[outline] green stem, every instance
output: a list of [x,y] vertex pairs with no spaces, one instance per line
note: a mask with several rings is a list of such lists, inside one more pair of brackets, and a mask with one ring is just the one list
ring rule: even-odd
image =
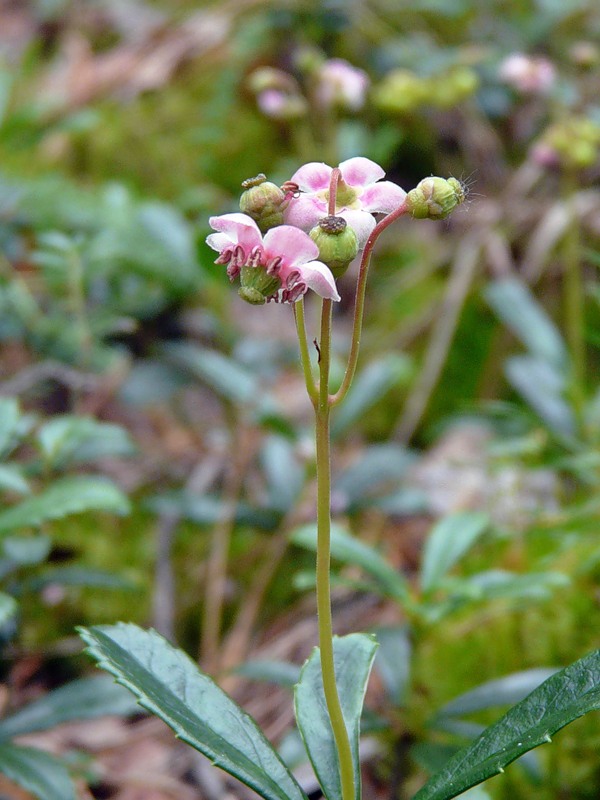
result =
[[318,391],[313,376],[311,366],[306,333],[304,306],[304,299],[302,297],[293,305],[302,366],[307,392],[315,408],[318,398]]
[[580,229],[575,200],[575,177],[569,173],[565,178],[565,197],[570,209],[570,223],[567,229],[563,243],[565,324],[571,359],[571,387],[573,402],[577,418],[581,421],[584,403],[585,389],[585,339],[584,292],[581,273],[580,256]]
[[330,409],[329,382],[332,304],[331,300],[323,300],[319,360],[320,379],[318,401],[316,408],[317,511],[318,542],[317,547],[316,584],[320,656],[324,694],[338,756],[342,796],[342,800],[355,800],[354,770],[350,742],[342,711],[335,677],[330,577],[330,548],[331,526],[330,512],[331,490],[330,459]]
[[337,405],[344,399],[351,385],[357,366],[363,322],[366,288],[372,250],[380,234],[391,224],[406,212],[406,206],[404,202],[399,208],[389,214],[375,226],[366,243],[360,265],[355,298],[353,328],[351,342],[351,347],[344,377],[341,385],[337,392],[331,399],[331,405]]

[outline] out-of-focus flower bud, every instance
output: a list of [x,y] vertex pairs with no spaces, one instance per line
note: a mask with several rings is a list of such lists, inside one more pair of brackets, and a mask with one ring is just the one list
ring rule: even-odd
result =
[[416,188],[408,192],[406,199],[407,211],[416,219],[444,219],[459,205],[465,200],[465,192],[460,182],[454,178],[445,179],[440,177],[430,177],[421,181]]
[[247,180],[242,183],[243,192],[240,198],[240,210],[255,220],[262,233],[276,226],[283,224],[283,213],[287,200],[286,196],[280,188],[267,180],[265,174],[261,174],[256,177]]
[[562,166],[568,169],[582,169],[593,165],[597,160],[600,154],[600,125],[588,117],[576,116],[572,116],[550,126],[543,134],[539,141],[534,144],[531,154],[536,163],[546,167]]
[[392,71],[385,76],[379,85],[374,88],[372,95],[373,102],[377,107],[386,112],[403,114],[411,112],[427,100],[429,89],[427,81],[421,78],[411,71],[403,69],[398,69]]
[[504,59],[499,68],[499,75],[500,79],[518,91],[524,94],[545,94],[549,92],[556,80],[556,71],[552,62],[543,57],[535,57],[520,53],[513,53]]
[[319,249],[319,259],[328,266],[336,280],[342,276],[358,253],[359,245],[357,236],[353,228],[349,227],[345,219],[339,216],[330,215],[320,220],[319,224],[310,231],[310,237],[317,245]]
[[267,116],[274,119],[287,120],[297,119],[305,115],[307,111],[307,103],[301,93],[299,85],[291,75],[281,70],[270,67],[262,67],[253,71],[250,75],[247,82],[248,87],[256,96],[257,103],[261,111]]
[[600,50],[595,43],[588,41],[580,41],[573,44],[569,53],[572,62],[582,69],[591,69],[597,66],[600,62]]
[[429,79],[430,87],[428,101],[439,108],[452,108],[474,94],[479,87],[479,78],[474,70],[466,66],[457,66],[445,72]]
[[355,111],[361,109],[364,105],[370,80],[367,74],[362,70],[355,67],[345,60],[339,59],[332,59],[324,62],[316,75],[315,97],[321,107]]

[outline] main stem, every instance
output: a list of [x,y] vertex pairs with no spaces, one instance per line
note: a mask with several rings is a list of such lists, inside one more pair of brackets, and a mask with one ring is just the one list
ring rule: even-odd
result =
[[330,549],[331,527],[330,509],[331,493],[330,446],[330,408],[329,383],[332,305],[331,300],[323,300],[319,360],[320,379],[318,401],[315,408],[316,422],[317,500],[317,525],[318,531],[316,575],[317,608],[322,677],[325,699],[338,755],[342,796],[342,800],[355,800],[354,770],[350,742],[342,711],[335,677],[330,577]]

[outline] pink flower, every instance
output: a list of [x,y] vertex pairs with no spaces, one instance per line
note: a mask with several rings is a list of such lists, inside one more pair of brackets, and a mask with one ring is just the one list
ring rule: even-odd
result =
[[556,78],[556,71],[552,62],[543,57],[535,57],[520,53],[513,53],[505,58],[499,68],[499,78],[523,94],[546,94],[552,87]]
[[[207,245],[220,253],[215,263],[227,265],[227,273],[232,281],[241,273],[242,279],[241,295],[250,302],[262,303],[266,300],[293,303],[311,289],[324,298],[340,301],[333,276],[328,267],[315,259],[319,254],[319,249],[306,233],[292,226],[282,225],[270,229],[263,236],[253,219],[243,213],[231,213],[210,218],[209,223],[216,232],[206,237]],[[262,293],[262,299],[249,300],[250,295],[243,293],[245,282],[254,289],[259,281],[258,291]]]
[[[360,249],[364,248],[367,240],[376,223],[373,213],[389,213],[399,207],[406,197],[405,191],[392,182],[379,180],[385,176],[384,170],[374,162],[364,157],[355,157],[342,162],[339,166],[342,177],[338,184],[335,215],[342,216],[357,235]],[[313,162],[301,166],[292,177],[290,183],[298,186],[299,194],[291,198],[284,214],[284,222],[308,232],[324,217],[328,215],[329,185],[333,168],[323,163]]]
[[363,107],[367,90],[370,82],[368,75],[362,70],[355,67],[345,60],[339,59],[332,59],[324,62],[318,73],[318,83],[316,89],[316,98],[323,107],[330,107],[334,106],[349,110],[356,111]]

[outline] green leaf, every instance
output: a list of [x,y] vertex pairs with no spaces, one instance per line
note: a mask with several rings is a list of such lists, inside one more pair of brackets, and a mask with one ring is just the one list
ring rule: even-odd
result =
[[568,362],[567,351],[559,330],[529,289],[522,281],[512,278],[507,278],[490,283],[485,293],[486,299],[496,313],[513,333],[517,336],[532,354],[549,363],[563,372]]
[[[407,582],[403,575],[394,569],[377,550],[351,536],[338,526],[333,525],[331,532],[331,554],[333,558],[348,564],[359,566],[375,579],[381,592],[387,596],[406,602],[410,601]],[[317,533],[315,525],[307,525],[295,530],[291,537],[291,541],[298,546],[315,551],[317,542]]]
[[13,437],[17,431],[20,416],[19,407],[17,400],[13,398],[0,398],[0,457],[6,454],[10,447]]
[[30,493],[30,488],[28,483],[23,474],[21,467],[14,464],[0,464],[0,490],[13,492],[17,494],[25,495]]
[[51,420],[42,426],[38,433],[38,438],[47,463],[54,468],[64,468],[65,466],[90,462],[109,456],[129,456],[135,451],[126,431],[117,425],[99,422],[91,418],[64,415]]
[[550,363],[538,358],[527,356],[513,356],[507,360],[505,367],[506,376],[511,384],[551,430],[562,436],[571,437],[576,428],[573,412],[564,398],[566,387],[564,376],[555,369]]
[[169,360],[180,367],[184,368],[209,386],[220,395],[231,402],[242,404],[254,403],[258,400],[260,393],[255,375],[230,358],[216,351],[185,343],[166,345],[163,349]]
[[292,688],[298,681],[300,676],[300,668],[296,665],[288,662],[263,660],[251,660],[245,662],[235,669],[235,674],[245,677],[252,680],[267,682],[288,688]]
[[487,728],[475,742],[460,751],[414,796],[413,800],[448,800],[504,770],[506,766],[524,753],[550,740],[551,735],[587,712],[600,709],[600,650],[597,650],[550,677],[526,698],[511,709],[498,722]]
[[29,498],[14,506],[0,513],[0,533],[21,528],[37,526],[46,521],[63,518],[70,515],[90,510],[105,511],[117,514],[125,514],[129,512],[129,503],[125,495],[111,482],[105,478],[80,476],[65,478],[57,481],[39,495]]
[[408,469],[414,462],[414,456],[403,447],[393,444],[371,445],[365,450],[360,459],[336,476],[331,499],[337,511],[351,511],[375,504],[380,499],[398,491],[400,484]]
[[411,371],[410,366],[410,361],[407,357],[393,354],[388,355],[372,362],[356,377],[343,405],[335,413],[332,423],[332,437],[338,436],[358,421],[391,389],[409,377]]
[[75,565],[67,565],[65,566],[48,566],[40,573],[28,576],[18,583],[14,591],[18,597],[26,592],[38,592],[47,586],[52,585],[120,590],[130,591],[136,589],[137,585],[131,580],[126,577],[101,569]]
[[43,535],[33,536],[6,536],[2,542],[2,548],[6,557],[15,564],[19,566],[29,566],[38,564],[46,560],[51,551],[52,543],[50,537]]
[[121,623],[113,626],[98,626],[80,631],[92,657],[119,682],[135,694],[140,705],[166,722],[181,739],[208,757],[212,762],[250,787],[266,800],[305,800],[305,796],[293,777],[251,717],[242,710],[206,675],[200,672],[192,660],[182,651],[175,648],[154,631],[145,631],[132,624]]
[[428,592],[436,588],[443,577],[462,557],[473,545],[486,529],[489,523],[488,515],[478,512],[463,512],[450,515],[442,519],[435,525],[426,542],[423,555],[420,580],[422,591]]
[[401,706],[404,701],[410,676],[412,648],[410,638],[410,632],[407,625],[384,628],[377,628],[374,632],[379,645],[375,666],[380,676],[389,698],[395,706]]
[[14,631],[15,618],[18,611],[18,605],[14,598],[4,592],[0,592],[0,642],[10,637]]
[[510,674],[484,683],[454,699],[441,708],[436,716],[459,716],[502,705],[514,704],[522,700],[543,682],[556,673],[557,669],[535,668]]
[[127,691],[114,683],[110,676],[99,675],[76,680],[50,692],[9,716],[0,720],[0,740],[5,740],[33,732],[45,730],[67,721],[90,719],[110,715],[130,715],[139,710],[136,702]]
[[57,759],[38,749],[7,744],[1,744],[0,749],[0,772],[16,784],[40,800],[76,800],[74,786],[64,765]]
[[[327,800],[341,800],[341,788],[338,758],[324,696],[319,648],[315,648],[302,670],[300,680],[295,689],[295,711],[297,723],[308,754]],[[360,721],[365,693],[370,672],[377,648],[374,637],[363,634],[351,634],[342,638],[334,637],[334,662],[340,702],[350,741],[353,759],[356,800],[360,800],[360,773],[359,750]]]
[[260,454],[262,464],[267,480],[269,495],[269,505],[273,508],[285,513],[294,503],[304,483],[304,469],[300,464],[294,450],[293,443],[281,436],[270,435],[266,440]]

